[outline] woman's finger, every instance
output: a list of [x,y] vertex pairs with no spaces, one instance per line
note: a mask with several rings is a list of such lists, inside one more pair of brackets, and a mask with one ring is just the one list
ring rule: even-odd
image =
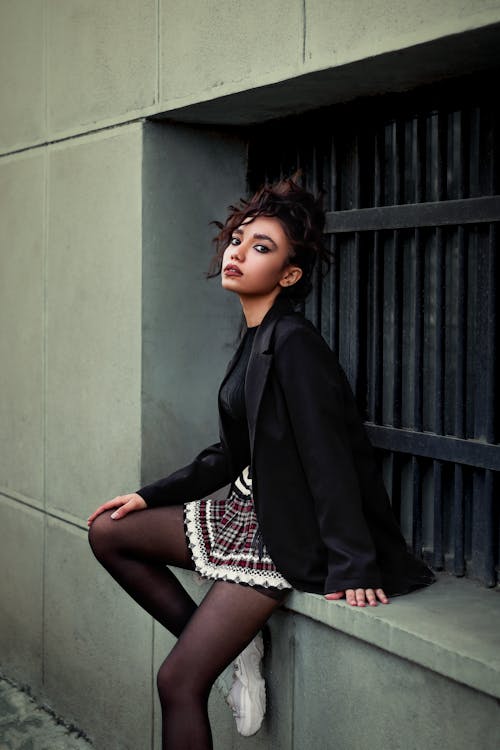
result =
[[89,517],[87,521],[89,526],[95,518],[99,515],[108,510],[118,507],[127,501],[122,496],[118,496],[99,506]]
[[380,602],[385,604],[389,603],[389,599],[382,588],[378,588],[375,592],[377,597],[378,598]]
[[364,607],[366,603],[365,590],[366,589],[360,588],[359,588],[355,590],[356,605],[360,607]]
[[345,594],[345,592],[343,591],[340,591],[331,593],[325,595],[326,600],[338,600],[344,598]]
[[124,496],[130,498],[115,511],[111,515],[112,520],[118,520],[124,517],[129,513],[144,509],[148,506],[142,497],[136,494],[132,494],[134,495]]
[[[89,527],[95,518],[104,512],[115,508],[119,509],[110,516],[114,519],[121,518],[129,512],[147,507],[145,502],[142,497],[135,493],[126,495],[118,496],[110,500],[98,507],[88,519],[87,524],[88,522]],[[121,508],[129,504],[131,502],[133,503],[122,513]]]
[[347,603],[352,606],[356,606],[357,605],[355,592],[353,589],[347,589],[345,593]]
[[369,605],[372,606],[377,606],[377,600],[376,595],[373,589],[369,588],[371,589],[366,589],[366,599]]

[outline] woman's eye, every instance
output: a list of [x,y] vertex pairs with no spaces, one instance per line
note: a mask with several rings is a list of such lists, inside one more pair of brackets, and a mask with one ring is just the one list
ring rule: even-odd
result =
[[269,252],[269,248],[263,245],[259,244],[258,245],[254,245],[254,248],[260,253],[267,253]]
[[238,237],[234,236],[232,236],[229,244],[232,245],[238,245],[240,244],[240,240]]

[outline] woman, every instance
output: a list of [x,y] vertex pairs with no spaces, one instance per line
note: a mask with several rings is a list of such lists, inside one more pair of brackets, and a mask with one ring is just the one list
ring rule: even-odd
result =
[[[427,566],[409,555],[392,511],[343,371],[317,330],[292,306],[309,293],[314,265],[328,260],[322,241],[324,215],[315,198],[290,179],[260,190],[251,200],[233,207],[217,238],[216,272],[222,273],[222,287],[239,295],[247,328],[219,391],[220,441],[199,454],[190,465],[134,493],[114,498],[97,509],[89,518],[90,542],[98,559],[133,598],[179,639],[157,674],[163,721],[163,749],[212,748],[207,706],[209,692],[218,675],[236,659],[239,669],[229,696],[241,733],[252,734],[260,725],[264,709],[264,689],[257,666],[263,649],[257,633],[292,588],[323,594],[332,601],[344,598],[352,606],[388,604],[388,595],[404,593],[434,581]],[[197,606],[165,564],[192,569],[215,582],[202,603]],[[232,488],[226,501],[198,500],[229,484]]]

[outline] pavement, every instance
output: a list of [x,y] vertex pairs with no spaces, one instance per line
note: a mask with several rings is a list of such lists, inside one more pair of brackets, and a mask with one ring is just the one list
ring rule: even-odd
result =
[[66,723],[47,708],[39,705],[23,690],[9,681],[0,678],[0,750],[94,750],[94,747],[80,731]]

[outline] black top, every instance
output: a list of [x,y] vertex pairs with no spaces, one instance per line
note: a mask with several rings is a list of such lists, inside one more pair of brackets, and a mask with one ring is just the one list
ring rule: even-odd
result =
[[245,381],[248,363],[250,358],[253,343],[258,326],[254,326],[246,329],[241,347],[239,356],[228,378],[224,384],[220,392],[220,403],[225,416],[231,421],[232,427],[244,442],[249,455],[250,451],[248,437],[248,425],[245,398]]

